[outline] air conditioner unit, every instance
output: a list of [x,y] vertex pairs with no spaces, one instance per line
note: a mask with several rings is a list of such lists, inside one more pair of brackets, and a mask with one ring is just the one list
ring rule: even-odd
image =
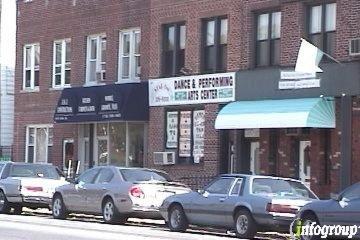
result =
[[175,164],[175,152],[154,152],[154,164],[157,165],[171,165]]
[[355,38],[357,39],[350,39],[349,50],[349,55],[352,56],[360,56],[360,38]]

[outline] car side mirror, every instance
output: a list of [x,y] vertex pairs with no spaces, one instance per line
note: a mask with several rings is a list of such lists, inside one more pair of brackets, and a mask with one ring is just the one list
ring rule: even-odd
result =
[[78,178],[74,179],[75,178],[67,178],[66,180],[72,184],[78,184],[79,183]]
[[203,195],[205,192],[206,191],[202,189],[198,189],[197,192],[201,195]]
[[340,195],[339,194],[331,193],[330,196],[331,199],[336,201],[340,201],[341,199]]

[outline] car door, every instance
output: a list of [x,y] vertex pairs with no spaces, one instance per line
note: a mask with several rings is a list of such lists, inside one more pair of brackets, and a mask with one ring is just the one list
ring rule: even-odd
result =
[[225,214],[224,226],[232,227],[234,224],[233,212],[237,204],[241,199],[241,190],[243,189],[244,179],[242,178],[237,178],[234,182],[230,190],[230,192],[228,196],[223,203],[223,210]]
[[190,222],[201,225],[219,226],[223,226],[226,219],[224,209],[224,203],[228,197],[228,193],[234,182],[235,178],[229,177],[220,177],[212,182],[205,189],[203,193],[194,194],[189,211]]
[[360,217],[360,183],[351,186],[342,193],[339,201],[333,201],[332,206],[326,215],[326,217],[331,224],[338,225],[358,225]]
[[99,174],[96,176],[93,184],[89,184],[87,190],[87,206],[88,212],[101,213],[102,209],[102,203],[103,197],[110,189],[110,188],[109,184],[113,177],[114,177],[114,173],[112,169],[108,167],[103,167],[105,168],[101,168]]
[[77,212],[86,212],[87,210],[87,189],[93,182],[95,178],[99,171],[98,167],[93,169],[86,170],[83,174],[82,173],[78,179],[76,184],[72,184],[72,186],[65,190],[64,191],[63,196],[65,204],[69,210],[71,210]]

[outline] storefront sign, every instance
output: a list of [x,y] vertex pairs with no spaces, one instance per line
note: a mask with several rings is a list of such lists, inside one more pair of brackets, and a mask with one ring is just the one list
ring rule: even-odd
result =
[[149,80],[149,102],[150,106],[180,105],[185,104],[214,103],[235,101],[235,73],[222,73],[220,74],[211,74],[205,75],[187,76],[171,78]]
[[167,112],[167,137],[166,148],[177,148],[178,140],[178,112]]
[[190,157],[191,155],[191,111],[181,111],[180,114],[180,129],[179,148],[179,156],[182,157]]
[[257,127],[257,129],[246,129],[244,130],[244,134],[245,138],[259,138],[260,136],[260,131]]
[[283,81],[279,81],[279,86],[277,87],[281,90],[292,89],[300,89],[315,88],[319,88],[320,86],[320,79],[303,79],[305,80],[301,80]]
[[204,156],[204,140],[205,120],[205,111],[203,110],[198,110],[193,112],[193,140],[194,142],[193,149],[194,163],[199,163],[201,158]]
[[288,80],[305,79],[312,79],[316,78],[316,72],[312,73],[307,73],[291,71],[281,71],[281,79],[284,80]]

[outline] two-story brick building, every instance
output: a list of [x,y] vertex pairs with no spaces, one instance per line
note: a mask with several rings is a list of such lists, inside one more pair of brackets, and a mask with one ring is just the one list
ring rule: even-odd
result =
[[[203,185],[219,173],[232,172],[251,172],[295,177],[308,182],[317,193],[325,195],[359,179],[356,173],[360,166],[358,156],[358,107],[360,59],[356,54],[357,41],[353,41],[352,53],[349,41],[360,37],[359,16],[360,3],[355,0],[324,1],[270,0],[245,1],[225,0],[178,1],[174,0],[92,1],[79,0],[65,1],[18,1],[18,28],[15,97],[15,161],[52,162],[67,169],[70,159],[73,170],[88,168],[95,164],[110,164],[154,167],[166,170],[173,178],[186,182],[195,188]],[[302,38],[308,39],[341,62],[341,65],[325,58],[319,66],[325,71],[303,80],[287,79],[280,72],[293,71]],[[170,152],[163,161],[169,165],[160,165],[163,152]]]

